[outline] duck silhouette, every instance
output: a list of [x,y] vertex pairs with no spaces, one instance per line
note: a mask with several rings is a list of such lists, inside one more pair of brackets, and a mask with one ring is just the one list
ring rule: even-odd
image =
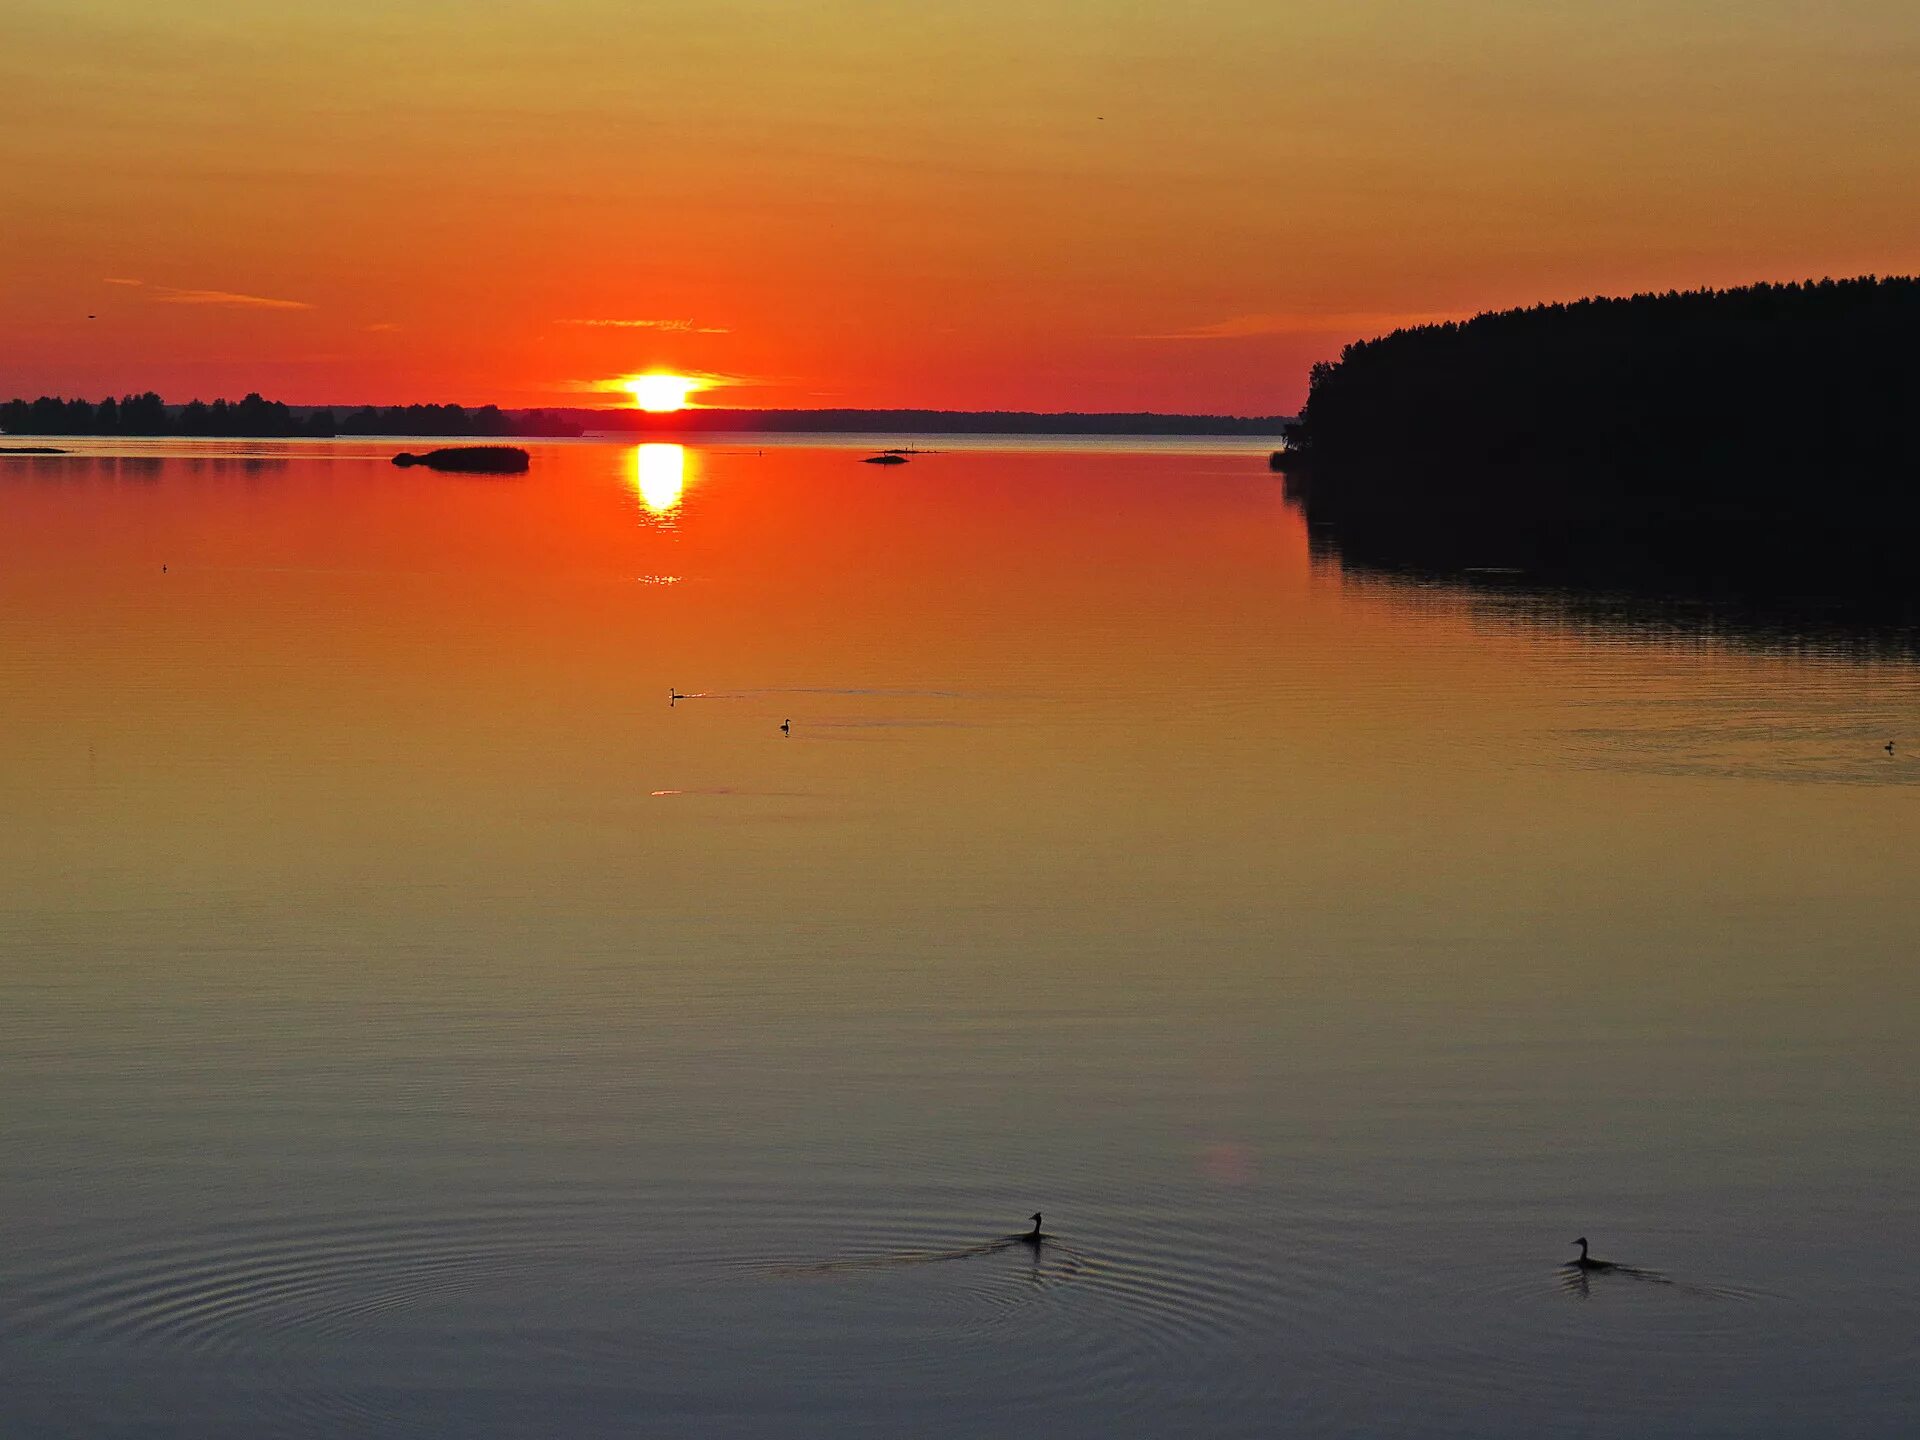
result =
[[791,723],[790,719],[783,719],[779,729],[785,734],[790,735],[790,727]]
[[1042,1215],[1038,1211],[1031,1216],[1034,1225],[1030,1232],[1023,1233],[1015,1237],[1018,1242],[1036,1247],[1043,1243],[1048,1237],[1043,1234],[1041,1229]]
[[1578,1258],[1570,1262],[1571,1267],[1581,1270],[1594,1272],[1615,1270],[1617,1266],[1612,1262],[1592,1258],[1589,1253],[1589,1242],[1585,1237],[1581,1237],[1572,1242],[1580,1247],[1581,1253]]

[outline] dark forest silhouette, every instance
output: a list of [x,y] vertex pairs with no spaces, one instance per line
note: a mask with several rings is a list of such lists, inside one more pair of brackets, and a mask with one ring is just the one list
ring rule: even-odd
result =
[[0,432],[16,434],[142,436],[317,437],[363,435],[562,436],[579,434],[578,426],[548,411],[508,412],[491,405],[469,408],[451,403],[344,409],[294,407],[250,393],[238,402],[195,400],[183,406],[169,406],[158,394],[149,392],[96,402],[50,397],[0,403]]
[[1348,346],[1338,362],[1314,367],[1309,399],[1277,459],[1322,540],[1356,563],[1440,571],[1509,566],[1548,581],[1736,597],[1869,596],[1911,605],[1913,528],[1920,515],[1920,279],[1872,277],[1552,304],[1400,331]]

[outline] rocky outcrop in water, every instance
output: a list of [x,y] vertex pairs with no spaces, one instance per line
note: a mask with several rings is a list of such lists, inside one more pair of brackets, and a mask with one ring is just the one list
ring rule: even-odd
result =
[[529,468],[530,456],[524,448],[503,446],[466,446],[440,448],[419,455],[403,452],[394,456],[391,463],[402,468],[419,465],[435,470],[471,473],[501,474],[525,472]]

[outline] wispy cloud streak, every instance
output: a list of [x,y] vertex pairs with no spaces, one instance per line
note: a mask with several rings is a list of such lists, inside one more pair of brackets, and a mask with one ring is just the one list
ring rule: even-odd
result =
[[209,289],[186,289],[171,287],[159,287],[154,299],[160,303],[279,310],[309,310],[314,308],[309,302],[266,297]]
[[147,300],[157,303],[279,310],[310,310],[314,308],[309,302],[258,296],[221,290],[160,285],[150,286],[142,280],[122,277],[103,277],[103,284],[147,290]]
[[732,333],[727,327],[699,326],[689,319],[570,318],[556,321],[561,324],[598,328],[643,329],[679,333],[708,334],[721,334]]

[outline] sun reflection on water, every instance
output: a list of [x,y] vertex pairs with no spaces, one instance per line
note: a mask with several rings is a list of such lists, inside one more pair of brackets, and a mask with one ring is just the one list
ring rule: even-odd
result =
[[634,459],[636,488],[642,504],[651,515],[663,517],[675,510],[681,501],[686,481],[686,451],[683,445],[672,443],[648,443],[637,446]]

